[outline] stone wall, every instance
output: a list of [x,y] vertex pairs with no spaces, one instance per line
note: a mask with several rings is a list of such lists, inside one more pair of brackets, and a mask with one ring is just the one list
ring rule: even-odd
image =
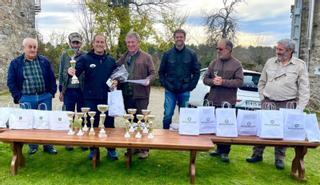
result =
[[308,38],[307,34],[308,28],[309,4],[309,0],[303,0],[302,17],[301,25],[300,50],[300,55],[299,57],[308,63],[308,68],[309,74],[311,95],[310,99],[309,106],[317,110],[320,110],[320,53],[320,28],[319,30],[320,24],[320,1],[316,0],[315,5],[313,20],[313,24],[312,43],[310,52],[309,56],[310,56],[308,61]]
[[25,37],[36,37],[35,25],[35,21],[34,0],[0,0],[0,91],[5,90],[6,88],[6,80],[8,65],[13,58],[22,53],[22,42]]

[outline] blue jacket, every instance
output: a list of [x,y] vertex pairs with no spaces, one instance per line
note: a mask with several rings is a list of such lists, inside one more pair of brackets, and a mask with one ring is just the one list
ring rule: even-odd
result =
[[[8,74],[7,79],[7,85],[13,98],[15,103],[18,103],[22,95],[21,90],[22,92],[24,78],[23,75],[24,58],[24,54],[12,60],[9,66]],[[39,55],[38,54],[37,58],[39,62],[44,80],[45,84],[45,91],[52,94],[53,98],[56,92],[57,88],[56,81],[51,65],[49,61],[46,57]]]
[[107,95],[110,90],[106,83],[113,71],[117,66],[115,60],[108,54],[100,55],[96,55],[93,50],[88,53],[80,57],[76,64],[76,75],[79,76],[84,71],[84,86],[83,93],[84,99],[107,100]]

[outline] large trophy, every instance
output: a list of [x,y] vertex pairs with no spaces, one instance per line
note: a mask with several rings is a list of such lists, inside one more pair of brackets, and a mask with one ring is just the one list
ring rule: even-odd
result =
[[134,121],[133,123],[134,117],[135,112],[136,114],[137,109],[130,108],[128,109],[127,110],[130,115],[131,115],[130,118],[131,122],[130,125],[129,132],[133,133],[135,131],[134,126]]
[[77,136],[83,136],[84,134],[83,130],[82,129],[82,124],[83,120],[82,119],[83,114],[82,112],[78,112],[75,114],[75,118],[74,123],[75,121],[78,127],[79,125],[79,130],[77,134]]
[[126,115],[123,115],[124,120],[125,118],[125,133],[124,137],[126,138],[130,138],[131,136],[129,132],[130,125],[130,121],[129,120],[131,116],[131,114],[125,114]]
[[[70,49],[66,51],[67,55],[71,58],[70,63],[71,67],[75,69],[76,64],[76,60],[74,59],[76,55],[76,50],[72,49]],[[71,79],[71,84],[79,84],[79,81],[76,75],[73,75]]]
[[95,135],[95,132],[93,127],[94,121],[94,117],[96,113],[95,111],[89,111],[88,114],[90,116],[90,120],[91,126],[90,125],[89,135]]
[[147,120],[148,118],[148,123],[149,129],[148,136],[146,136],[150,139],[154,138],[153,127],[153,122],[155,118],[155,116],[153,115],[148,115],[147,118],[148,116]]
[[75,134],[74,127],[74,122],[73,124],[74,120],[73,122],[74,114],[74,112],[70,112],[72,111],[68,112],[67,111],[67,115],[69,119],[70,124],[68,133],[66,134],[70,135],[74,135]]
[[86,132],[90,129],[87,127],[87,114],[90,110],[90,108],[86,107],[82,107],[81,110],[83,113],[84,120],[84,124],[83,131]]
[[143,133],[146,134],[148,133],[148,126],[149,128],[148,120],[148,116],[151,112],[151,111],[146,109],[142,109],[141,111],[144,116],[143,120],[144,119]]
[[101,112],[99,122],[100,131],[99,132],[99,138],[103,138],[107,137],[107,135],[105,129],[104,123],[106,118],[106,114],[105,113],[108,109],[108,105],[103,104],[99,104],[97,107],[100,112]]

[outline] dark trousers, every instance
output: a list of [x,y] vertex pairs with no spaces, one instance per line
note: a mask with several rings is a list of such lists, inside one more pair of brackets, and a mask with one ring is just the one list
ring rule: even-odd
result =
[[66,110],[69,111],[75,111],[75,108],[77,108],[77,112],[81,112],[81,107],[85,106],[84,105],[83,96],[82,92],[80,88],[67,88],[64,94],[64,105]]

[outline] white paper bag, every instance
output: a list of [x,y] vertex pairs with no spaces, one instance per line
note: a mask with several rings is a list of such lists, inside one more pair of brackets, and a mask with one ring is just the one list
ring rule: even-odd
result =
[[197,108],[180,108],[179,121],[179,134],[186,135],[199,135],[199,130],[200,126],[198,110]]
[[304,120],[305,116],[303,112],[301,110],[297,109],[280,109],[280,111],[282,111],[284,119],[284,140],[293,140],[304,141],[305,139],[305,124]]
[[0,107],[0,128],[6,128],[7,126],[7,125],[9,118],[10,112],[12,109],[13,108],[4,107]]
[[108,92],[108,107],[109,105],[108,115],[113,117],[118,116],[124,116],[122,115],[126,114],[124,106],[124,102],[121,90],[113,90],[115,91]]
[[253,136],[257,135],[257,131],[259,119],[258,116],[259,116],[259,112],[254,111],[244,110],[239,109],[238,112],[237,116],[238,134],[241,135],[253,135]]
[[50,111],[38,110],[34,110],[34,121],[33,128],[38,129],[49,129],[49,117]]
[[260,136],[258,136],[262,138],[277,139],[283,139],[284,132],[283,121],[283,115],[281,111],[277,110],[261,110],[260,115],[260,121],[261,125],[260,126]]
[[311,142],[320,142],[320,133],[319,126],[316,114],[306,114],[305,117],[305,129],[308,141]]
[[67,111],[50,111],[49,114],[49,129],[52,130],[68,130],[70,124],[69,119],[67,115]]
[[209,107],[210,106],[206,107],[198,107],[200,123],[200,128],[199,133],[202,134],[208,134],[215,133],[216,131],[216,123],[215,112],[215,108],[213,107]]
[[232,108],[217,108],[216,111],[217,126],[216,127],[216,134],[217,136],[226,137],[238,137],[237,126],[236,113],[236,109]]
[[15,108],[17,109],[12,109],[11,113],[10,111],[9,122],[9,128],[12,129],[32,129],[33,127],[33,110],[23,109]]

